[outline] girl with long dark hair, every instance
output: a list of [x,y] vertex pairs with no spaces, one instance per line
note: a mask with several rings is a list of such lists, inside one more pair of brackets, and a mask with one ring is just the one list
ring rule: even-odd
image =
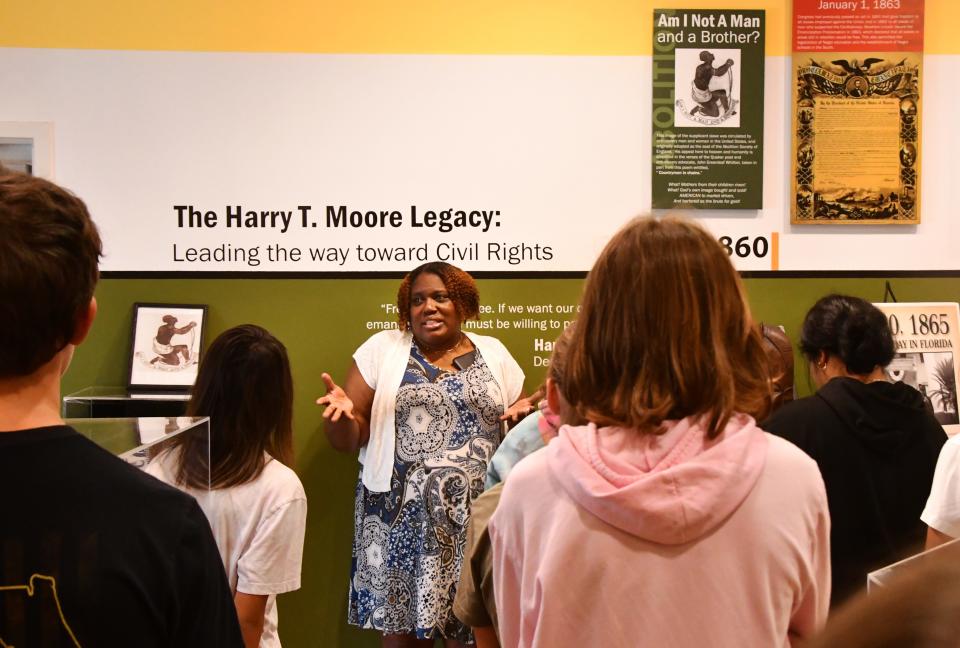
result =
[[261,327],[247,324],[225,331],[213,342],[201,364],[188,409],[189,415],[210,417],[210,439],[185,433],[146,467],[151,474],[194,495],[207,515],[226,569],[247,647],[278,648],[276,594],[299,589],[307,503],[301,482],[293,470],[292,413],[293,384],[285,345]]

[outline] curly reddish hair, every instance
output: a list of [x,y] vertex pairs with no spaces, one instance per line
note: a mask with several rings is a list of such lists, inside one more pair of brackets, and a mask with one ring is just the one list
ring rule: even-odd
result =
[[458,315],[462,321],[469,319],[477,318],[479,314],[479,293],[474,279],[466,272],[450,264],[443,262],[429,262],[416,268],[406,275],[399,286],[397,295],[398,321],[400,330],[406,330],[410,323],[410,309],[411,287],[418,277],[424,273],[433,274],[441,279],[454,304]]

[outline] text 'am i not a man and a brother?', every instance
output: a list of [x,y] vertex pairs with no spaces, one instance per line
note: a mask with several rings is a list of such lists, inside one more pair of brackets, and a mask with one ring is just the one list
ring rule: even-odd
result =
[[[669,29],[684,28],[700,28],[704,30],[697,34],[687,34],[686,41],[700,46],[756,43],[760,35],[759,31],[747,33],[725,32],[717,32],[709,30],[720,28],[759,30],[761,25],[759,17],[736,14],[725,15],[721,14],[693,14],[670,15],[665,12],[660,14],[657,20],[656,27]],[[657,35],[658,42],[683,42],[682,34],[661,33]]]
[[[434,209],[423,210],[412,204],[408,210],[351,210],[345,206],[326,205],[320,218],[316,217],[312,205],[298,205],[295,209],[277,210],[251,210],[239,205],[227,205],[221,213],[214,210],[204,210],[191,205],[173,205],[177,228],[192,230],[223,228],[234,230],[271,230],[282,235],[293,229],[305,231],[324,226],[327,230],[416,229],[426,229],[442,233],[469,231],[486,233],[500,226],[500,210]],[[311,261],[335,262],[342,267],[355,249],[358,261],[427,261],[430,256],[427,245],[394,248],[355,246],[319,248],[307,248],[306,255],[298,248],[288,248],[278,243],[264,246],[266,260],[272,262],[300,261],[308,254]],[[224,243],[214,247],[179,246],[173,243],[173,258],[174,262],[242,262],[252,266],[260,265],[260,246],[242,247]],[[512,265],[531,260],[552,260],[552,247],[540,244],[488,242],[486,248],[487,260],[505,261]],[[475,242],[464,245],[444,242],[436,245],[433,256],[442,261],[479,261],[481,251],[479,243]]]

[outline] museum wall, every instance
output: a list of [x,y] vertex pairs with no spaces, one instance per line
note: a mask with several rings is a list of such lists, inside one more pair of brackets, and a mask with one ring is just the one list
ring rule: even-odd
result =
[[[414,203],[489,205],[505,213],[502,240],[551,240],[557,256],[518,264],[464,260],[464,268],[479,271],[484,324],[512,350],[527,374],[527,391],[539,384],[548,355],[538,340],[551,341],[573,315],[588,262],[620,221],[650,209],[650,69],[653,8],[683,8],[686,3],[614,0],[568,3],[498,0],[480,3],[308,2],[189,2],[123,7],[104,1],[61,3],[44,1],[0,5],[0,122],[51,123],[52,177],[87,199],[106,240],[105,272],[97,292],[99,318],[64,380],[64,394],[90,386],[124,385],[127,377],[133,303],[207,304],[206,343],[226,328],[251,321],[266,327],[288,346],[294,374],[297,469],[310,500],[302,590],[280,597],[282,639],[287,647],[379,645],[377,634],[350,629],[345,622],[357,459],[332,451],[320,430],[321,371],[342,376],[358,343],[394,317],[386,305],[394,302],[399,272],[417,261],[342,268],[331,264],[292,265],[196,264],[173,261],[170,245],[214,245],[224,231],[177,226],[175,204],[222,210],[225,204],[292,207],[350,202],[374,209]],[[845,292],[882,302],[888,282],[899,301],[960,301],[959,227],[953,202],[960,136],[954,120],[960,52],[954,33],[960,11],[952,0],[926,0],[923,211],[921,224],[894,231],[878,227],[791,227],[788,209],[790,2],[696,2],[701,7],[766,10],[766,99],[763,209],[685,214],[696,217],[718,235],[779,233],[781,264],[766,258],[739,261],[757,320],[781,325],[795,342],[804,312],[823,293]],[[352,102],[335,111],[341,122],[307,127],[312,109],[332,110],[316,82],[343,83]],[[298,244],[296,229],[237,234],[236,245]],[[511,82],[518,95],[484,97],[500,70],[523,69]],[[389,242],[391,232],[336,234],[339,246]],[[178,78],[200,52],[219,77]],[[532,127],[530,138],[497,130],[514,116]],[[553,116],[544,114],[550,103],[597,92],[605,100],[553,106]],[[266,95],[255,81],[281,74],[290,77],[271,80],[286,92]],[[805,368],[798,358],[796,376],[799,393],[810,393]],[[313,64],[328,70],[297,94]],[[389,85],[364,88],[363,79],[386,80],[398,74]],[[453,95],[429,86],[438,82],[458,84]],[[404,230],[397,236],[413,245],[419,232]],[[547,99],[532,97],[542,87],[557,92]],[[572,79],[584,85],[558,91]]]
[[[319,374],[323,371],[344,372],[353,349],[367,336],[363,323],[383,318],[378,304],[394,300],[398,279],[233,279],[103,279],[96,293],[101,309],[88,342],[80,348],[64,381],[65,394],[92,385],[114,385],[124,383],[133,303],[138,301],[210,303],[208,339],[232,325],[255,321],[272,331],[288,346],[295,383],[295,414],[297,469],[309,497],[309,508],[302,590],[279,597],[284,646],[379,646],[376,633],[361,633],[346,625],[346,590],[352,533],[353,493],[359,467],[354,457],[334,452],[322,436],[320,410],[312,403],[322,390]],[[885,278],[811,278],[805,279],[747,278],[746,283],[752,307],[758,319],[783,325],[795,341],[806,309],[817,297],[835,290],[878,301],[885,297]],[[574,304],[583,282],[577,279],[485,279],[478,282],[483,303],[534,305],[548,303]],[[960,282],[955,278],[891,278],[889,283],[900,301],[960,301]],[[507,330],[497,335],[513,350],[526,372],[528,388],[542,380],[545,368],[535,366],[534,358],[549,355],[534,352],[534,340],[541,336],[532,330]],[[811,392],[805,365],[797,358],[796,383],[800,394]]]

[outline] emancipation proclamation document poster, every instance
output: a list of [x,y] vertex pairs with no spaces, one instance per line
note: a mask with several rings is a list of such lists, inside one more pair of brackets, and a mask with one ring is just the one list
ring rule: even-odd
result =
[[655,209],[685,208],[696,209],[758,209],[762,208],[764,76],[764,12],[760,10],[675,10],[659,9],[654,11],[652,204]]
[[916,224],[920,222],[920,130],[923,39],[923,0],[794,0],[793,66],[795,85],[793,108],[793,194],[791,220],[793,224]]

